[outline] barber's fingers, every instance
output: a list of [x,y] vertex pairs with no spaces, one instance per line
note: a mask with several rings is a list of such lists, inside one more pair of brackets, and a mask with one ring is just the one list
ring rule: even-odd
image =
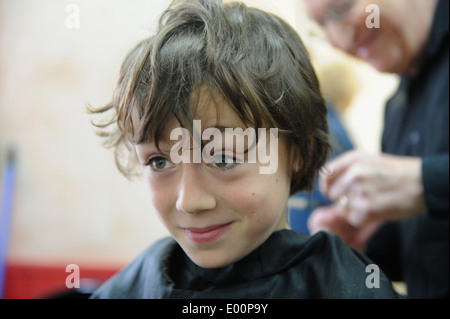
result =
[[352,166],[356,163],[364,160],[368,155],[362,151],[355,150],[349,151],[339,156],[327,163],[323,171],[320,176],[320,189],[322,193],[326,194],[329,192],[329,188],[333,185],[336,180]]
[[339,201],[343,196],[347,196],[351,205],[351,197],[356,197],[366,194],[368,186],[365,184],[370,183],[371,166],[369,168],[366,164],[360,163],[355,163],[354,165],[350,166],[344,171],[338,177],[333,180],[332,184],[330,184],[326,193],[324,193],[330,200],[335,201]]
[[369,209],[367,204],[367,200],[364,197],[356,196],[352,199],[354,200],[349,205],[350,209],[346,213],[346,218],[351,226],[358,228],[363,226],[371,221],[369,214]]
[[369,178],[360,182],[354,182],[349,188],[347,195],[343,196],[345,199],[345,206],[342,205],[342,201],[338,201],[341,203],[343,214],[351,225],[358,228],[370,223],[379,222],[386,220],[395,220],[395,214],[392,213],[392,208],[393,203],[398,202],[402,196],[398,195],[394,192],[388,189],[384,189],[378,185],[376,181]]
[[349,222],[348,223],[354,227],[358,227],[362,225],[367,222],[368,208],[368,202],[367,198],[363,195],[359,196],[359,195],[352,196],[349,194],[340,196],[336,204],[338,209],[334,211]]

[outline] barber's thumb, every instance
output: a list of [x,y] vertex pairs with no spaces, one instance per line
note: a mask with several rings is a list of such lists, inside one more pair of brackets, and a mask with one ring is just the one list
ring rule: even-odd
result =
[[363,225],[366,221],[366,216],[360,212],[356,211],[352,210],[354,211],[350,211],[347,216],[347,219],[350,225],[357,228],[363,226]]

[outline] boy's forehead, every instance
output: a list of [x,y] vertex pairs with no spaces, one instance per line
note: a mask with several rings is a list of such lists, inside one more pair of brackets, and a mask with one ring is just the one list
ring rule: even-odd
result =
[[203,86],[198,89],[196,99],[192,101],[194,115],[194,119],[202,121],[202,128],[215,127],[220,129],[241,127],[242,128],[246,127],[237,113],[223,95],[216,89],[211,91],[205,86]]
[[[245,130],[247,127],[233,108],[219,90],[215,89],[211,91],[206,86],[202,86],[192,95],[191,99],[192,111],[194,116],[193,120],[200,120],[202,131],[208,128],[217,128],[221,131],[224,132],[226,128],[241,128]],[[170,116],[164,126],[164,128],[159,143],[164,144],[173,144],[173,141],[170,140],[170,136],[173,130],[182,127],[182,123],[179,122],[175,116]],[[138,126],[140,122],[137,110],[135,109],[132,113],[133,123],[135,131],[140,131]],[[154,143],[154,141],[146,139],[144,143]],[[134,144],[138,144],[136,141]],[[193,125],[193,123],[188,124]]]

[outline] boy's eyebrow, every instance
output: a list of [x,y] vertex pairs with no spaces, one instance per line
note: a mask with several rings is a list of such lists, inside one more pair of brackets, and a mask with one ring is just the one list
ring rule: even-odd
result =
[[[228,126],[221,124],[219,125],[214,125],[202,127],[202,131],[209,128],[215,128],[219,130],[222,133],[226,132],[226,129],[232,129],[241,128],[244,130],[248,128],[246,127],[235,126],[233,127],[232,125]],[[142,141],[136,140],[130,140],[130,143],[135,146],[136,146],[143,143],[150,144],[154,143],[154,141],[152,140],[140,140]],[[170,142],[163,139],[157,144],[170,144]]]
[[229,125],[229,126],[222,124],[215,124],[217,125],[213,125],[202,127],[202,130],[204,130],[208,128],[215,128],[219,129],[220,132],[225,132],[226,129],[231,129],[242,128],[244,130],[250,127],[242,126],[244,127],[237,125]]
[[[151,139],[146,140],[144,139],[139,141],[137,140],[130,140],[130,142],[133,146],[137,146],[143,144],[147,144],[154,145],[156,148],[156,144],[155,144],[153,139],[149,140]],[[158,145],[171,144],[168,141],[162,140],[160,141],[159,141]]]
[[215,128],[219,130],[219,131],[223,133],[227,127],[226,126],[218,125],[211,125],[213,126],[208,126],[204,128],[202,128],[203,132],[205,129],[211,128]]

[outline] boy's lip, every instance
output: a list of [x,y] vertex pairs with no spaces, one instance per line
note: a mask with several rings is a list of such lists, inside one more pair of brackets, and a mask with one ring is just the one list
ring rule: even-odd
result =
[[197,228],[199,227],[192,227],[182,228],[188,237],[195,242],[200,243],[204,243],[211,242],[217,239],[229,229],[233,222],[228,222],[230,223],[217,224],[205,227]]
[[186,230],[191,232],[200,233],[205,233],[228,225],[232,223],[233,222],[227,222],[227,223],[211,225],[212,226],[200,227],[184,227],[181,229]]

